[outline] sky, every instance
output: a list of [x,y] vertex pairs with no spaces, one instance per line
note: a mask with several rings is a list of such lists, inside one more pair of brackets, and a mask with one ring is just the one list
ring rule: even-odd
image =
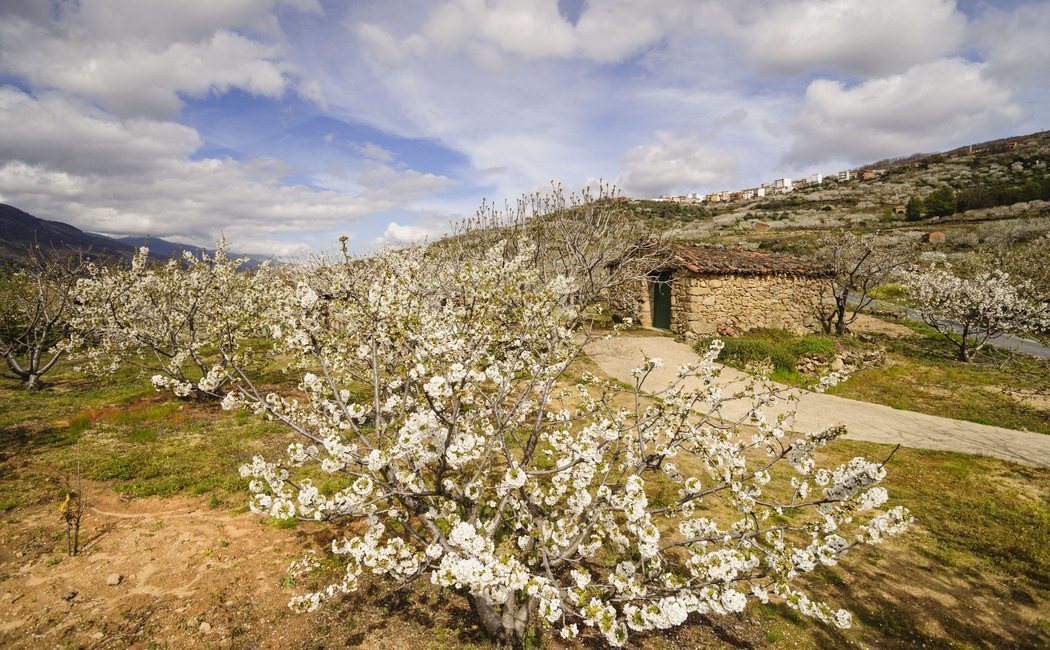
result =
[[1050,126],[1050,3],[928,0],[364,0],[3,0],[0,4],[0,200],[38,216],[110,235],[145,235],[207,246],[223,234],[237,251],[292,257],[334,248],[343,234],[356,252],[437,237],[485,200],[499,204],[558,182],[570,189],[606,182],[632,197],[739,189],[778,178],[830,172],[880,159],[1044,130]]

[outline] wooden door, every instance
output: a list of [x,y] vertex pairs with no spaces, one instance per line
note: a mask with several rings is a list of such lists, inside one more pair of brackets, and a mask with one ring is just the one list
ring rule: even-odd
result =
[[668,272],[661,272],[653,277],[651,281],[652,309],[652,323],[654,328],[671,329],[671,308],[672,274]]

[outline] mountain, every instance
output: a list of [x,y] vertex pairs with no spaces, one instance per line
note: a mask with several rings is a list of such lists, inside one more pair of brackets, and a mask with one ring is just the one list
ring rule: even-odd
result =
[[[94,257],[105,257],[110,256],[130,258],[140,246],[148,245],[151,259],[166,260],[173,255],[180,255],[186,250],[198,256],[202,251],[213,255],[214,250],[157,238],[131,236],[116,238],[85,232],[71,225],[57,221],[43,220],[10,205],[0,204],[0,258],[16,259],[24,257],[27,248],[35,244],[58,249],[69,249],[83,251]],[[264,261],[273,259],[262,255],[247,255],[230,251],[230,256],[248,258],[244,268],[254,268]]]
[[130,236],[115,238],[117,241],[136,249],[142,246],[148,246],[151,256],[169,258],[174,255],[180,257],[185,250],[197,255],[207,250],[201,247],[173,242],[158,238],[152,237]]
[[111,238],[87,232],[65,223],[40,219],[10,205],[0,203],[0,258],[18,258],[23,257],[27,248],[35,244],[57,248],[68,248],[90,252],[94,256],[107,256],[130,257],[135,252],[131,246]]
[[[181,256],[185,250],[195,255],[199,255],[203,252],[213,256],[215,250],[192,245],[184,244],[153,237],[125,236],[114,240],[136,249],[142,246],[149,246],[150,255],[166,259],[174,255]],[[228,256],[235,258],[248,258],[243,268],[255,268],[265,261],[276,261],[272,257],[257,255],[250,255],[229,250]]]

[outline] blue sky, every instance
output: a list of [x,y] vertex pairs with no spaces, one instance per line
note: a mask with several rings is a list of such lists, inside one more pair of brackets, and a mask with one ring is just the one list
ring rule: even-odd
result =
[[659,0],[411,0],[396,2],[297,0],[82,0],[70,2],[7,0],[0,9],[0,199],[40,216],[111,234],[145,234],[206,245],[223,233],[242,251],[293,255],[330,248],[345,233],[356,250],[438,236],[456,218],[470,215],[483,198],[499,202],[561,182],[570,189],[604,180],[635,196],[734,189],[781,177],[833,171],[854,164],[1047,128],[1050,88],[1050,3],[925,0]]

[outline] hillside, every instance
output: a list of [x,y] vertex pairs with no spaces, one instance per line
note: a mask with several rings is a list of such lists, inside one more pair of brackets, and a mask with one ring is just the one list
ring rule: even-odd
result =
[[[846,228],[861,230],[894,229],[919,235],[933,229],[946,231],[949,245],[967,247],[981,242],[988,229],[1031,228],[1032,219],[1050,216],[1050,131],[967,146],[946,152],[914,155],[867,164],[851,170],[861,177],[866,169],[869,177],[839,181],[836,174],[821,184],[797,188],[790,193],[725,203],[690,204],[642,200],[629,202],[628,208],[639,217],[652,220],[681,240],[756,245],[766,248],[792,250],[805,249],[822,230]],[[906,215],[908,201],[914,198],[920,203],[942,188],[950,189],[956,200],[949,208],[916,215]]]
[[129,257],[135,250],[129,245],[105,236],[88,233],[66,223],[40,219],[10,205],[0,204],[0,258],[19,258],[23,256],[28,247],[38,243],[43,246],[87,251],[96,256],[114,256]]

